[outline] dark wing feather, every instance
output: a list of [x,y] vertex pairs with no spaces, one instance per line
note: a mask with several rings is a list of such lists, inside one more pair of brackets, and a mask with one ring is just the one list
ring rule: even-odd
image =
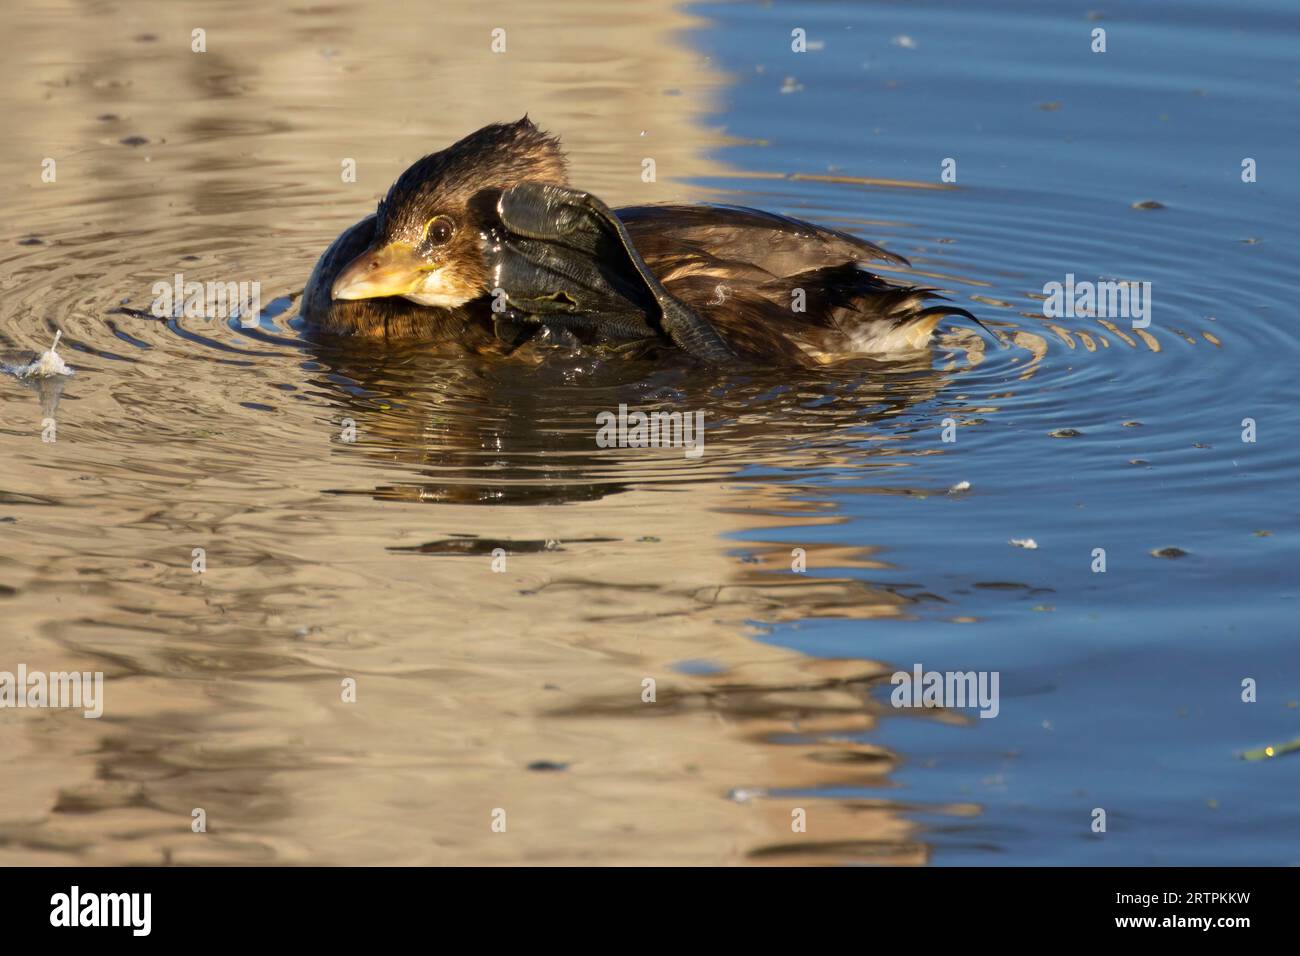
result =
[[847,233],[778,214],[738,206],[665,204],[621,208],[616,211],[645,260],[650,263],[668,251],[691,250],[735,263],[744,263],[773,275],[787,276],[832,264],[875,261],[907,266],[907,260],[870,242]]

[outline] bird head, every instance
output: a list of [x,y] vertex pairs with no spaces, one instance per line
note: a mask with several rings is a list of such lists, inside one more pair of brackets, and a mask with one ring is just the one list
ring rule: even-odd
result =
[[373,243],[344,267],[331,286],[332,299],[350,300],[399,296],[430,307],[456,308],[490,291],[490,270],[484,258],[484,241],[495,220],[497,201],[502,191],[521,181],[567,185],[566,160],[557,139],[544,132],[525,116],[516,123],[487,125],[445,149],[422,158],[405,171],[388,191],[377,210]]

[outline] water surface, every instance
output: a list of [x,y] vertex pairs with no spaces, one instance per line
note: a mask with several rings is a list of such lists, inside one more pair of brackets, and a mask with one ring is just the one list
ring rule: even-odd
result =
[[[1293,648],[1297,564],[1295,275],[1300,16],[1281,2],[1102,8],[1055,4],[564,4],[307,6],[47,3],[9,5],[0,32],[0,95],[11,133],[0,146],[0,359],[26,362],[61,329],[73,376],[51,391],[0,378],[0,669],[103,670],[107,682],[104,718],[50,710],[0,711],[0,862],[31,863],[464,863],[1297,863],[1299,757],[1244,762],[1241,751],[1300,737],[1300,660]],[[419,348],[341,351],[306,341],[292,303],[319,252],[413,160],[483,124],[528,113],[567,142],[575,181],[613,203],[720,199],[845,227],[910,258],[915,276],[979,313],[997,336],[949,325],[928,362],[808,372],[729,373],[556,358],[539,367],[484,362]],[[706,411],[705,454],[595,447],[595,414],[621,405]],[[197,280],[261,282],[262,324],[146,317],[152,283],[179,272]],[[1068,275],[1152,282],[1152,326],[1043,316],[1043,287]],[[1000,715],[891,708],[889,675],[924,668],[1000,673]],[[494,27],[507,29],[508,53],[490,53]],[[1258,681],[1258,703],[1241,702],[1242,679]],[[792,29],[807,30],[809,52],[791,52]],[[190,832],[193,808],[207,811],[208,833]],[[207,53],[190,51],[194,27],[207,30]],[[1107,833],[1090,831],[1095,807],[1107,810]],[[342,679],[357,681],[357,702],[340,701]],[[1107,30],[1107,53],[1089,50],[1095,28]]]

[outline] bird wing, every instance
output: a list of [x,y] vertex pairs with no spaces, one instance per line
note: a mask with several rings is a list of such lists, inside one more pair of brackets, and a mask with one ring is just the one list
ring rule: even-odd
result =
[[870,242],[847,233],[781,215],[739,206],[664,204],[620,208],[616,212],[644,259],[654,268],[660,261],[677,256],[706,256],[740,271],[759,270],[775,277],[791,276],[833,264],[875,261],[907,266],[907,260]]

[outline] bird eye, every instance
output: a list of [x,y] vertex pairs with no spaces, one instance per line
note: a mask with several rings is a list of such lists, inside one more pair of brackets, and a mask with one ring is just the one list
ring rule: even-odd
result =
[[429,221],[426,225],[424,238],[421,245],[424,250],[429,251],[448,242],[454,233],[455,227],[451,219],[445,216],[437,216]]

